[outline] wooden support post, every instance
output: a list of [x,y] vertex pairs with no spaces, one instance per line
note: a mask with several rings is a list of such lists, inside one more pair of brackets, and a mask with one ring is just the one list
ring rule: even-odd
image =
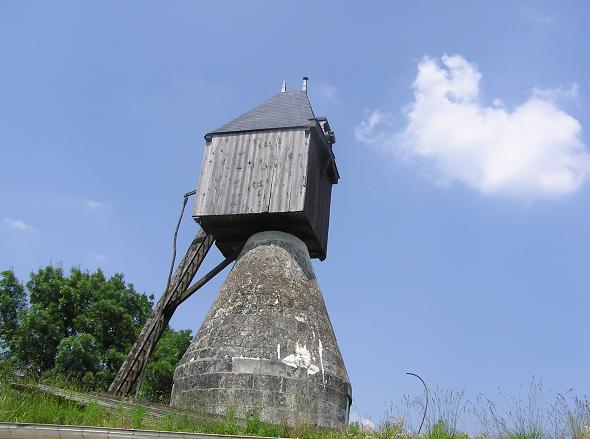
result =
[[200,279],[193,285],[188,289],[180,295],[179,304],[183,302],[187,299],[199,289],[203,286],[226,267],[237,257],[237,253],[229,256],[221,262],[215,267]]
[[139,377],[143,374],[148,358],[169,322],[178,305],[188,297],[185,293],[207,253],[213,244],[214,240],[213,236],[200,229],[175,272],[170,284],[158,302],[152,314],[145,324],[137,340],[126,358],[109,388],[108,393],[119,396],[127,396]]

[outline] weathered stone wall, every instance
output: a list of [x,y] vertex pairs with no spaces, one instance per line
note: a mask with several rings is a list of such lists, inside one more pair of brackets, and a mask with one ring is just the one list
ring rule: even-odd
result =
[[303,423],[327,427],[337,427],[347,424],[351,400],[351,388],[347,374],[305,244],[293,235],[281,232],[263,232],[254,235],[249,239],[194,339],[175,371],[171,402],[173,406],[191,408],[198,411],[223,415],[232,407],[240,417],[252,412],[260,413],[263,420],[293,425]]

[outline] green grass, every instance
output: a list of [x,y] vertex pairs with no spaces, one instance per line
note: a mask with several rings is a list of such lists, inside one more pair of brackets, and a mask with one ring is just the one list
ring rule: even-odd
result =
[[[230,410],[225,418],[215,419],[197,418],[188,413],[184,414],[171,413],[157,420],[148,417],[144,407],[129,408],[122,405],[111,411],[94,403],[84,406],[39,392],[14,390],[5,379],[0,381],[0,422],[38,423],[160,430],[168,431],[276,437],[297,437],[303,439],[416,439],[415,428],[411,426],[409,412],[414,410],[414,419],[420,419],[424,403],[418,398],[412,399],[406,398],[405,415],[395,414],[391,409],[377,427],[369,428],[358,423],[351,424],[347,429],[329,430],[306,427],[291,427],[263,422],[258,414],[253,414],[242,421],[237,419],[235,411]],[[463,399],[463,393],[444,392],[436,389],[431,396],[427,417],[419,439],[469,439],[468,435],[459,430],[459,417],[470,414],[476,419],[480,433],[476,439],[590,439],[590,400],[559,395],[555,402],[547,407],[541,404],[541,383],[528,388],[528,397],[523,401],[517,398],[503,398],[501,405],[482,397],[473,404]],[[73,390],[81,390],[63,383],[59,383]]]
[[[95,403],[83,406],[67,400],[38,392],[16,390],[6,381],[1,381],[0,386],[0,422],[57,424],[157,430],[181,432],[196,432],[233,435],[251,435],[277,437],[285,437],[295,431],[285,426],[266,423],[261,421],[259,416],[255,414],[247,418],[245,422],[239,422],[233,410],[225,418],[206,420],[193,417],[189,413],[185,414],[170,413],[159,419],[154,419],[147,416],[146,409],[142,407],[130,408],[121,405],[113,410],[102,407]],[[314,437],[315,430],[306,431],[301,428],[300,437]]]

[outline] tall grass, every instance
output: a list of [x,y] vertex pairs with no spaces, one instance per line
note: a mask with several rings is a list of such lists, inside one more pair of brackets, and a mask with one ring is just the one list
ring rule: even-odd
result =
[[[467,409],[467,403],[464,392],[448,391],[437,387],[431,392],[428,409],[426,412],[426,419],[425,424],[427,435],[432,434],[436,437],[442,437],[441,435],[445,434],[449,437],[459,434],[458,423],[461,415],[466,413]],[[420,397],[416,397],[412,399],[406,398],[407,405],[414,408],[421,413],[426,409],[425,404],[425,400]]]
[[4,377],[0,375],[0,422],[40,423],[145,429],[172,431],[240,435],[252,435],[272,437],[295,437],[303,439],[413,439],[419,437],[425,439],[467,439],[465,419],[475,419],[475,428],[470,430],[471,436],[480,439],[590,439],[590,402],[587,397],[582,398],[545,392],[540,381],[535,381],[522,390],[523,394],[515,397],[506,396],[500,391],[498,402],[481,395],[473,402],[466,399],[464,392],[447,391],[437,388],[432,392],[426,416],[425,426],[420,436],[416,436],[417,424],[411,420],[421,419],[425,401],[419,397],[405,397],[401,407],[391,406],[387,409],[381,422],[375,428],[359,423],[352,423],[347,429],[335,430],[316,429],[305,426],[291,427],[263,422],[258,414],[253,413],[244,420],[238,420],[234,410],[229,410],[226,416],[220,419],[206,419],[196,418],[189,413],[181,414],[172,412],[159,419],[149,418],[144,407],[129,408],[122,405],[111,411],[93,402],[84,406],[42,393],[19,391],[12,388]]
[[[590,402],[587,397],[581,398],[567,395],[555,394],[544,389],[541,381],[533,378],[530,384],[522,388],[517,396],[508,396],[500,390],[493,398],[481,394],[473,401],[466,398],[464,392],[448,391],[438,388],[430,392],[430,399],[426,416],[425,427],[420,436],[427,439],[465,439],[469,437],[484,439],[590,439]],[[391,406],[386,410],[383,422],[377,426],[373,435],[377,437],[384,432],[391,432],[387,437],[393,438],[404,437],[416,437],[417,425],[425,408],[425,400],[420,396],[405,396],[401,406]]]
[[84,407],[68,401],[63,401],[47,395],[17,391],[13,389],[6,383],[0,383],[0,421],[5,422],[40,423],[104,426],[105,420],[110,419],[105,410],[97,405],[92,403]]
[[500,402],[496,402],[483,395],[478,396],[475,413],[486,436],[500,438],[523,439],[541,439],[549,436],[549,427],[552,417],[551,408],[543,405],[543,391],[541,382],[533,380],[529,386],[524,399],[519,396],[507,396],[499,389]]
[[570,437],[577,438],[590,439],[590,400],[588,397],[580,398],[575,396],[569,397],[559,394],[555,410],[559,417],[561,419],[565,420],[565,431]]

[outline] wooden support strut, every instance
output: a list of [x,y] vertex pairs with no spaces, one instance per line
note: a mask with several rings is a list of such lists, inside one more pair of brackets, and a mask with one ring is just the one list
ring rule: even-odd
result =
[[[214,242],[214,237],[200,229],[191,244],[185,256],[176,270],[168,287],[158,302],[152,314],[145,324],[139,336],[109,388],[108,393],[119,396],[126,396],[143,372],[146,366],[148,358],[169,322],[176,308],[198,288],[191,288],[190,294],[187,290],[196,273]],[[200,287],[214,276],[210,275],[215,269],[197,283]],[[216,267],[217,273],[232,261],[226,259],[220,266],[225,263],[222,268]]]

